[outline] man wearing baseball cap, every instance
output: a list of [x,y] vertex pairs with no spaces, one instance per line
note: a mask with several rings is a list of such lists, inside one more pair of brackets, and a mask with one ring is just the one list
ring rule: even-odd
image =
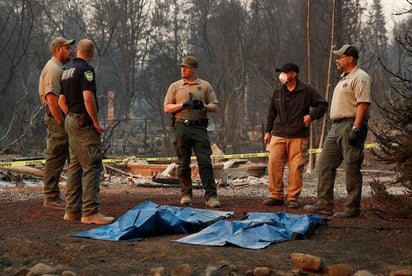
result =
[[[310,212],[326,215],[333,215],[340,218],[360,217],[361,205],[362,179],[361,168],[364,156],[363,149],[368,130],[369,107],[371,103],[371,77],[357,65],[359,56],[357,48],[352,45],[344,45],[338,50],[332,52],[337,56],[336,61],[336,66],[342,73],[333,93],[330,111],[330,118],[332,121],[332,125],[324,144],[319,160],[318,189],[317,202],[313,205],[308,205],[304,208]],[[334,205],[334,198],[333,194],[336,171],[343,161],[344,167],[347,196],[344,209],[343,211],[333,213]]]
[[60,79],[64,69],[64,65],[71,60],[73,51],[72,46],[76,40],[72,39],[66,39],[62,37],[57,37],[50,43],[50,50],[52,54],[51,59],[46,64],[42,70],[39,80],[39,95],[41,103],[45,110],[44,120],[47,130],[47,141],[46,158],[44,172],[44,193],[45,197],[44,206],[52,208],[65,209],[65,204],[63,200],[58,186],[61,172],[65,164],[68,151],[68,141],[64,126],[64,117],[62,112],[58,105],[58,99],[60,92]]
[[[271,206],[287,204],[285,205],[290,208],[299,208],[300,206],[298,199],[302,189],[302,180],[305,161],[305,155],[308,144],[309,128],[313,120],[320,119],[326,112],[328,104],[324,97],[313,86],[298,80],[299,68],[295,63],[287,63],[275,71],[280,72],[279,79],[282,85],[276,88],[273,93],[267,118],[266,133],[264,137],[264,143],[268,144],[269,154],[268,166],[269,196],[262,204]],[[284,184],[283,180],[284,170],[286,163],[288,164],[289,172],[287,191],[284,191]]]
[[176,81],[169,86],[164,101],[164,112],[169,113],[173,115],[173,141],[178,159],[178,176],[181,186],[181,204],[185,206],[192,204],[191,156],[193,150],[197,158],[200,176],[203,187],[205,191],[204,196],[206,205],[212,208],[219,208],[221,205],[217,197],[217,191],[211,158],[212,152],[209,137],[207,131],[208,121],[207,112],[217,112],[219,102],[214,90],[208,81],[198,78],[197,74],[199,63],[196,57],[190,56],[186,56],[179,65],[181,72],[181,79]]

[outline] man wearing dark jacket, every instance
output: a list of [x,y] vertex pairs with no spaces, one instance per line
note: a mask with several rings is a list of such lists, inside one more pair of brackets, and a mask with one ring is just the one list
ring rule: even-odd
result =
[[[279,76],[282,86],[274,90],[267,119],[266,133],[264,137],[264,143],[269,145],[269,158],[268,165],[269,187],[269,198],[264,200],[263,204],[272,206],[285,204],[290,208],[299,208],[299,204],[297,200],[302,190],[302,180],[309,135],[309,128],[312,121],[321,118],[325,113],[328,107],[328,104],[324,97],[313,87],[308,84],[298,80],[299,68],[295,63],[286,63],[280,69],[276,69],[277,72],[281,72]],[[289,172],[289,179],[285,195],[284,189],[283,176],[286,163],[288,164]]]

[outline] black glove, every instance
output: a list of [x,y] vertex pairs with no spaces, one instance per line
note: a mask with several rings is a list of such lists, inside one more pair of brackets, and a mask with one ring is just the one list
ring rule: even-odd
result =
[[182,108],[185,109],[192,108],[193,104],[193,100],[191,99],[187,100],[187,101],[183,103]]
[[195,110],[200,110],[204,108],[204,105],[202,101],[198,100],[193,100],[193,104],[192,109]]
[[182,108],[183,109],[185,109],[192,108],[193,104],[193,94],[191,93],[189,93],[189,100],[187,100],[187,101],[183,103]]
[[356,147],[361,147],[362,145],[362,141],[361,132],[359,128],[353,128],[350,132],[348,136],[349,144]]

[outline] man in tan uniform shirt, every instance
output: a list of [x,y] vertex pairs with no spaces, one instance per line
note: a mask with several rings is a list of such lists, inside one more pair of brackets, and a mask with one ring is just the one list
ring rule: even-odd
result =
[[[353,45],[344,45],[338,50],[332,53],[337,56],[336,61],[337,68],[343,72],[334,90],[330,110],[330,117],[332,121],[332,126],[325,141],[324,146],[319,159],[318,198],[316,204],[305,206],[306,211],[343,218],[356,217],[360,216],[361,204],[362,180],[361,167],[364,157],[363,150],[368,128],[369,107],[371,102],[371,79],[369,75],[358,66],[358,51]],[[344,166],[347,195],[344,211],[333,213],[334,203],[333,195],[336,170],[343,161]]]
[[45,197],[44,206],[47,207],[61,209],[65,209],[65,204],[63,200],[58,186],[61,172],[65,164],[68,150],[68,141],[64,126],[64,117],[62,112],[58,106],[58,97],[60,93],[60,80],[65,64],[71,60],[71,56],[73,52],[72,46],[76,40],[72,39],[68,40],[62,37],[57,37],[51,42],[50,49],[52,53],[52,57],[44,67],[41,73],[39,81],[39,94],[40,100],[45,109],[44,121],[47,129],[47,142],[46,157],[44,173],[44,191]]

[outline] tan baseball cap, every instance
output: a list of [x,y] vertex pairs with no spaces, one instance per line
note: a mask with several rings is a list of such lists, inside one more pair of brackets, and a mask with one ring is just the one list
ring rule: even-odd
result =
[[60,36],[61,37],[57,37],[51,42],[50,47],[51,52],[54,53],[55,50],[62,46],[71,45],[72,45],[76,42],[75,41],[74,39],[69,39],[69,40],[64,38]]
[[340,56],[344,55],[353,57],[357,59],[358,59],[359,56],[358,51],[353,45],[344,45],[338,50],[333,51],[333,54],[339,56]]

